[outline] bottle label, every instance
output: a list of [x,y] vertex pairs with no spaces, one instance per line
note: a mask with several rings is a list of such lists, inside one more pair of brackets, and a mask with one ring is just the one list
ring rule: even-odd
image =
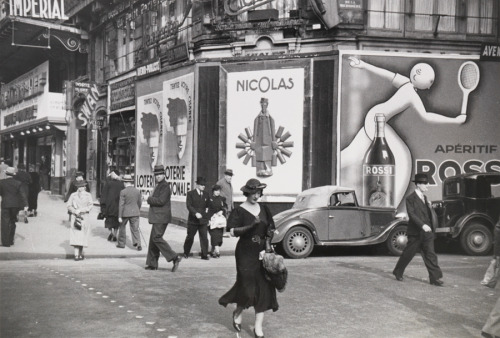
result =
[[395,179],[395,165],[375,165],[363,164],[363,205],[378,207],[394,207]]

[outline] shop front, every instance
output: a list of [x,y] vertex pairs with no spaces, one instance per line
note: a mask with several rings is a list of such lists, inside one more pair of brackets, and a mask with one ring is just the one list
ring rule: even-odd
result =
[[63,147],[65,140],[67,127],[65,118],[64,95],[60,93],[53,93],[48,90],[49,62],[45,62],[23,75],[7,84],[2,85],[1,93],[0,124],[0,134],[2,138],[2,155],[10,165],[17,167],[21,164],[25,165],[28,170],[34,170],[40,173],[42,188],[57,194],[62,192],[64,184],[64,156]]

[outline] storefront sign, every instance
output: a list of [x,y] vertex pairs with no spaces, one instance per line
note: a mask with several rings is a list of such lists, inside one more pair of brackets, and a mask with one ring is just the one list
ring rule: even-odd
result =
[[275,0],[257,0],[243,1],[239,2],[239,1],[224,0],[224,9],[226,14],[233,16],[237,15],[262,6]]
[[339,12],[338,14],[341,18],[341,23],[346,24],[363,25],[364,21],[364,17],[363,0],[338,0]]
[[305,71],[302,67],[290,69],[271,69],[240,72],[228,72],[227,77],[227,151],[226,156],[227,166],[239,174],[233,177],[232,185],[236,187],[243,186],[249,177],[256,177],[262,182],[267,184],[266,194],[273,195],[294,195],[302,191],[303,151],[304,80]]
[[14,125],[17,123],[22,123],[31,120],[36,119],[37,115],[37,106],[31,106],[5,116],[4,119],[4,126],[7,127]]
[[[428,196],[429,200],[439,200],[442,196],[442,182],[446,177],[471,172],[500,172],[500,135],[497,130],[498,112],[498,91],[497,80],[500,76],[500,63],[490,63],[486,66],[478,61],[477,57],[465,56],[432,56],[428,54],[414,54],[352,51],[345,51],[340,54],[340,79],[338,115],[338,157],[337,180],[340,185],[354,188],[358,197],[372,193],[389,198],[392,206],[404,211],[404,198],[412,190],[411,181],[415,173],[428,173],[430,181]],[[365,156],[371,147],[376,128],[375,116],[381,113],[385,118],[384,134],[389,148],[385,153],[393,152],[395,163],[395,186],[393,192],[385,191],[382,185],[369,188],[363,182],[363,172],[372,156]],[[392,76],[379,76],[384,72],[390,72]],[[377,206],[367,203],[369,199],[362,204]],[[387,165],[386,161],[378,166]],[[380,174],[381,183],[384,175]]]
[[485,61],[495,61],[500,62],[500,45],[482,44],[481,49],[480,60]]
[[155,61],[139,67],[137,69],[137,77],[139,78],[143,76],[154,74],[160,72],[161,68],[161,64],[159,59]]
[[96,108],[100,93],[98,84],[93,82],[73,82],[73,100],[77,100],[79,101],[74,103],[81,103],[79,106],[75,107],[76,117],[76,129],[83,129],[87,128],[90,120],[91,120]]
[[190,74],[163,82],[163,91],[139,97],[137,101],[137,111],[138,117],[136,134],[138,138],[136,153],[136,186],[143,192],[143,196],[147,196],[154,189],[155,183],[153,169],[156,164],[163,164],[166,169],[166,180],[170,184],[173,200],[184,202],[186,194],[191,188],[192,175],[193,127],[193,106],[194,74]]
[[135,79],[136,78],[133,77],[111,84],[110,85],[110,96],[111,104],[110,106],[112,111],[131,106],[135,105]]
[[302,26],[304,23],[304,21],[300,19],[281,19],[276,21],[254,22],[225,22],[220,21],[214,24],[214,31],[223,31],[246,30],[252,30],[263,31],[278,30],[296,28]]
[[167,58],[169,64],[172,64],[183,61],[188,59],[189,57],[188,47],[186,43],[184,43],[175,46],[166,50],[165,54]]
[[69,20],[65,13],[65,0],[9,0],[10,16],[18,16],[35,18],[48,19],[54,19]]
[[48,81],[48,61],[47,61],[9,83],[1,86],[0,108],[3,109],[10,107],[22,101],[41,94],[46,91],[45,86]]

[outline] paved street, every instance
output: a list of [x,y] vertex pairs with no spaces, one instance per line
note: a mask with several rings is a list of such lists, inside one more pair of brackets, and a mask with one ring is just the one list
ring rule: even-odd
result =
[[[102,221],[96,221],[85,261],[76,262],[71,259],[71,249],[67,242],[67,219],[62,201],[56,196],[41,194],[41,216],[29,219],[30,224],[18,223],[18,233],[14,248],[0,248],[0,337],[236,337],[230,321],[233,307],[224,308],[217,304],[218,299],[235,281],[234,238],[225,239],[223,255],[219,260],[202,261],[197,255],[182,262],[177,273],[170,273],[171,265],[162,260],[159,271],[144,271],[145,251],[137,252],[130,247],[120,250],[106,240],[107,231],[102,228]],[[416,257],[405,273],[405,282],[396,282],[391,272],[397,258],[376,253],[372,250],[320,249],[310,258],[303,260],[285,260],[289,270],[289,283],[285,292],[278,294],[280,311],[266,314],[264,329],[267,337],[479,337],[481,328],[500,293],[479,284],[490,257],[468,257],[452,251],[438,254],[444,273],[445,287],[440,288],[429,285],[425,268],[420,257]],[[165,235],[179,251],[186,229],[170,225]],[[244,314],[242,337],[253,337],[253,315],[251,309]],[[141,218],[143,234],[149,236],[147,222]],[[199,249],[197,241],[193,248]]]

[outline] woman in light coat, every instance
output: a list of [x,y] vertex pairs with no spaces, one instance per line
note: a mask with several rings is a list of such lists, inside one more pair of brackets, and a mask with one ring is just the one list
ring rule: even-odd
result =
[[[74,251],[75,261],[84,260],[83,247],[88,247],[88,241],[90,233],[90,226],[89,213],[93,205],[92,195],[86,191],[86,186],[87,182],[83,180],[75,182],[75,186],[77,187],[77,191],[71,194],[67,203],[67,208],[71,215],[70,226],[70,245],[74,247]],[[77,225],[74,224],[78,217]]]

